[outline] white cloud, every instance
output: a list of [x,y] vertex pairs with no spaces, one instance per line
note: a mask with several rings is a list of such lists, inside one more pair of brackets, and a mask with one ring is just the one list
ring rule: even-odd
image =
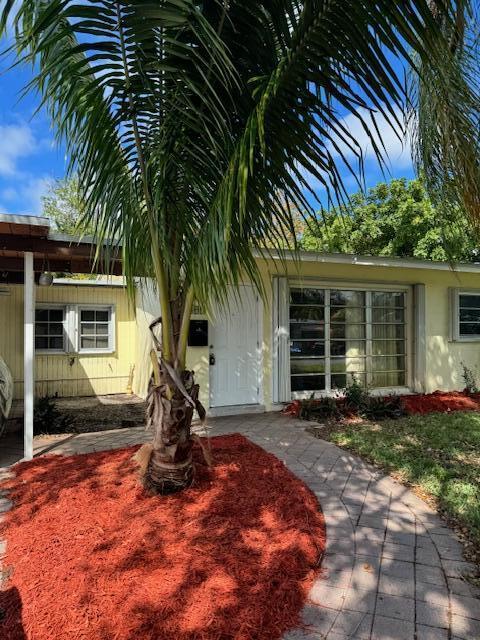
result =
[[[365,165],[365,182],[361,180],[358,164],[358,156],[343,141],[337,140],[338,151],[331,142],[327,147],[338,167],[345,189],[350,192],[357,191],[363,187],[367,187],[377,180],[384,178],[373,147],[369,137],[365,131],[360,120],[354,114],[348,114],[341,120],[342,124],[350,133],[358,146],[353,145],[358,153],[362,152]],[[392,175],[407,174],[412,167],[411,148],[410,142],[399,124],[394,129],[387,119],[381,115],[375,114],[375,122],[378,128],[378,134],[375,128],[370,112],[366,109],[361,109],[358,113],[364,120],[372,134],[386,164],[386,172]],[[327,192],[322,182],[303,167],[298,168],[311,189],[322,202],[326,199]],[[395,114],[400,123],[403,123],[403,115],[398,108],[394,110]],[[342,154],[349,163],[356,175],[343,163]],[[308,200],[312,199],[310,192],[305,188],[304,193]]]
[[[42,198],[47,192],[52,179],[47,176],[39,176],[24,175],[19,178],[15,187],[10,186],[2,190],[0,194],[2,201],[8,202],[19,213],[31,215],[41,215],[42,209]],[[4,204],[0,206],[0,210],[8,211],[9,207]]]
[[51,146],[51,139],[43,135],[38,135],[27,123],[21,122],[0,125],[0,200],[2,204],[1,209],[34,215],[40,215],[42,208],[42,196],[46,193],[51,177],[45,175],[41,168],[31,161],[30,157],[43,151]]
[[[369,111],[365,109],[360,109],[359,114],[364,120],[384,158],[392,168],[399,169],[411,167],[412,163],[410,141],[398,124],[391,124],[383,115],[375,114],[374,118],[379,132],[375,130],[372,117]],[[361,122],[354,114],[349,114],[342,120],[342,124],[346,127],[362,152],[365,160],[377,160],[374,147]],[[339,142],[338,145],[347,159],[352,161],[356,158],[355,154],[345,143]],[[339,158],[341,154],[330,144],[329,149],[335,159]],[[398,120],[403,123],[403,116],[399,109],[395,108],[394,112]]]
[[15,0],[11,8],[8,18],[6,28],[6,32],[5,39],[9,45],[13,43],[13,39],[15,34],[14,31],[14,19],[18,12],[20,8],[21,4],[21,0]]
[[25,124],[13,124],[11,125],[0,125],[0,175],[5,176],[12,176],[16,174],[17,170],[17,164],[19,159],[33,154],[37,149],[37,145],[34,136],[30,127]]
[[45,176],[40,177],[32,177],[26,181],[22,188],[22,198],[32,215],[41,215],[42,211],[42,197],[46,194],[51,183],[51,178]]

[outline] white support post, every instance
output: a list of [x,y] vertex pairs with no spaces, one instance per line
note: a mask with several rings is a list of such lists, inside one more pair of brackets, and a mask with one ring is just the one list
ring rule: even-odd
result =
[[29,460],[33,458],[33,423],[34,401],[34,359],[35,355],[34,346],[34,325],[35,291],[33,260],[33,252],[25,252],[24,255],[24,455],[25,459]]

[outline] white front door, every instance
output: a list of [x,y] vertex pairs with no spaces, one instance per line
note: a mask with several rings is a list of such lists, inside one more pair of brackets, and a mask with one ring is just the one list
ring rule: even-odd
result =
[[230,290],[228,306],[216,312],[214,320],[210,324],[209,340],[210,348],[210,406],[215,407],[235,405],[257,404],[259,400],[259,327],[258,296],[251,285],[241,285],[236,300],[234,291]]

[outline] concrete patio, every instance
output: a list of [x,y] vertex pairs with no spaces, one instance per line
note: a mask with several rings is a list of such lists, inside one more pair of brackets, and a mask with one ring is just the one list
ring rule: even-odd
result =
[[[145,401],[134,394],[112,394],[103,396],[55,398],[55,405],[61,414],[69,417],[71,429],[80,433],[106,431],[116,426],[125,428],[143,425],[145,414]],[[23,402],[17,399],[13,404],[9,424],[10,432],[0,437],[0,467],[14,464],[24,457],[25,445],[23,433]],[[72,433],[56,435],[38,436],[33,438],[33,457],[37,456],[71,437]]]
[[[23,459],[24,455],[24,446],[23,433],[19,432],[15,432],[6,434],[0,438],[0,469],[7,467],[16,463]],[[51,448],[55,448],[72,437],[72,434],[64,434],[56,436],[35,437],[33,441],[33,453],[34,457],[48,452]]]
[[[462,576],[475,570],[474,566],[464,561],[460,543],[433,510],[406,488],[380,473],[363,461],[331,444],[305,432],[306,423],[274,413],[210,419],[208,432],[211,436],[239,432],[284,461],[288,468],[305,482],[317,496],[325,516],[327,528],[327,549],[322,565],[322,575],[315,583],[303,613],[306,628],[289,632],[283,640],[345,639],[370,640],[471,640],[480,639],[480,590],[470,585]],[[35,440],[35,453],[74,454],[117,448],[147,441],[152,437],[141,428],[119,430],[69,436],[62,440]],[[0,467],[19,454],[1,440]],[[0,498],[0,511],[8,508],[8,498]]]

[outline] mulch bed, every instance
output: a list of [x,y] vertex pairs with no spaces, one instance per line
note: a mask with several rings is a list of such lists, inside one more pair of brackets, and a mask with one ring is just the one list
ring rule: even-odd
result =
[[211,438],[214,468],[205,467],[200,451],[195,449],[196,477],[194,486],[182,493],[160,498],[146,494],[139,486],[131,457],[137,447],[114,451],[67,457],[47,456],[15,466],[16,478],[4,485],[15,503],[0,531],[7,540],[6,566],[14,569],[0,596],[0,639],[5,640],[228,640],[273,640],[300,622],[300,612],[318,570],[325,544],[325,525],[315,497],[278,459],[239,435]]
[[[401,404],[406,415],[425,414],[436,412],[445,413],[457,411],[480,411],[480,393],[472,393],[451,391],[453,392],[436,391],[430,394],[414,394],[401,396]],[[295,400],[286,406],[282,413],[296,417],[300,414],[302,404],[300,400]],[[344,421],[349,422],[361,419],[343,408],[343,398],[338,398],[337,405]]]
[[408,414],[426,414],[436,412],[469,411],[480,411],[480,394],[469,394],[465,392],[449,392],[435,391],[434,393],[422,395],[403,396],[402,401],[405,409]]

